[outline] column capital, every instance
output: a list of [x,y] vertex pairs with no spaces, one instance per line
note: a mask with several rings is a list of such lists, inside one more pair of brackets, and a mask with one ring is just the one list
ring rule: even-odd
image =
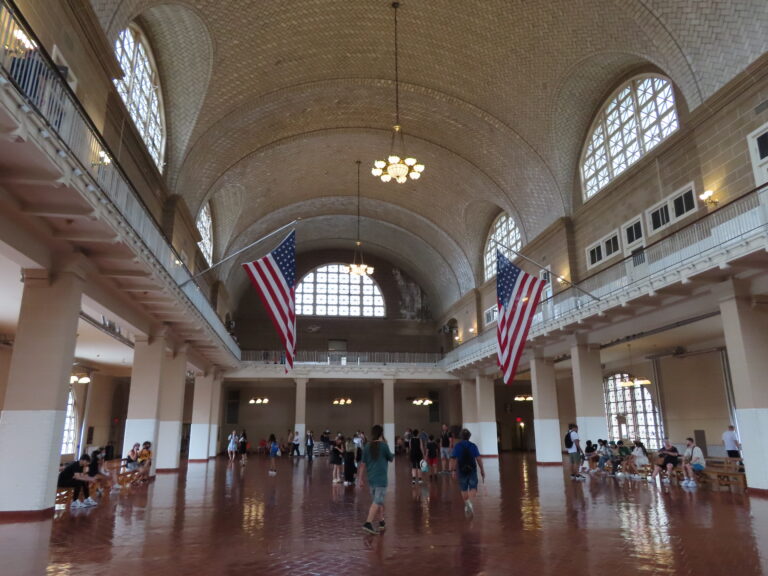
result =
[[746,281],[730,277],[724,281],[714,285],[710,288],[710,292],[714,295],[718,302],[722,302],[737,299],[744,299],[749,298],[750,294],[749,286]]
[[310,379],[308,378],[294,378],[294,381],[297,386],[300,385],[307,385]]
[[93,265],[84,254],[78,252],[65,255],[55,260],[53,275],[57,277],[63,274],[71,274],[83,281],[87,280],[89,273],[95,269]]
[[43,268],[26,268],[21,270],[21,282],[25,284],[38,283],[46,285],[49,284],[51,279],[49,271]]
[[389,378],[385,379],[381,379],[381,382],[386,385],[389,384],[389,385],[393,385],[395,384],[397,380],[393,378]]

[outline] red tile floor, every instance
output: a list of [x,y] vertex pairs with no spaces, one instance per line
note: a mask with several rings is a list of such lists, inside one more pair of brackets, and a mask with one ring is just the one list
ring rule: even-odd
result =
[[0,525],[0,575],[31,575],[152,574],[162,576],[181,574],[327,575],[396,574],[402,575],[545,574],[568,576],[599,574],[675,574],[747,576],[768,573],[768,500],[740,494],[651,486],[644,482],[602,478],[573,483],[560,467],[537,467],[531,456],[505,455],[499,460],[486,460],[488,476],[475,505],[475,516],[466,519],[456,483],[447,476],[412,488],[406,459],[396,459],[386,500],[388,529],[382,536],[367,535],[360,529],[370,502],[367,490],[332,485],[326,458],[311,463],[281,458],[277,477],[268,477],[266,459],[253,456],[245,468],[222,459],[208,464],[191,464],[181,474],[161,475],[148,486],[105,497],[97,508],[58,512],[53,520]]

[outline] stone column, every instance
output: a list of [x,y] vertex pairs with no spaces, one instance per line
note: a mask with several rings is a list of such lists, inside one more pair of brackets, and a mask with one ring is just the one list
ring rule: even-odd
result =
[[295,408],[295,422],[294,431],[297,431],[301,440],[300,448],[300,452],[305,451],[305,444],[304,444],[306,429],[306,390],[308,379],[304,378],[295,378],[296,387]]
[[478,430],[477,421],[477,405],[476,384],[474,380],[463,379],[460,381],[461,389],[462,425],[462,427],[470,430],[474,436]]
[[768,427],[768,388],[766,381],[768,366],[768,312],[759,306],[753,306],[746,288],[730,279],[717,289],[733,387],[737,418],[748,485],[751,489],[768,491],[768,444],[765,440]]
[[179,467],[184,400],[186,384],[187,344],[178,347],[172,356],[167,357],[163,365],[160,394],[158,438],[153,465],[156,465],[156,469],[164,472],[177,471]]
[[395,379],[385,379],[381,381],[383,385],[382,391],[383,395],[383,420],[382,424],[384,431],[384,436],[389,444],[391,449],[394,450],[395,432],[394,395],[394,389]]
[[[0,474],[0,512],[30,512],[51,509],[54,505],[70,377],[74,356],[84,274],[78,271],[59,272],[50,277],[45,270],[31,269],[23,272],[24,288],[0,426],[0,458],[4,473]],[[13,463],[18,461],[23,456],[23,468],[30,473],[13,472]]]
[[558,409],[556,382],[554,363],[549,359],[534,355],[531,365],[531,375],[534,417],[534,430],[536,442],[536,457],[537,463],[562,463],[562,443]]
[[219,432],[221,416],[221,405],[222,377],[218,373],[213,380],[212,389],[212,394],[210,420],[211,423],[209,445],[209,450],[208,454],[209,458],[214,458],[217,456],[219,447]]
[[190,432],[189,461],[193,462],[208,461],[212,423],[211,419],[213,394],[213,386],[216,373],[215,369],[211,369],[206,374],[198,375],[195,380],[194,389],[191,427]]
[[134,356],[122,454],[127,455],[130,451],[134,443],[142,443],[149,440],[156,451],[158,424],[158,412],[160,389],[166,344],[165,333],[163,332],[152,338],[136,338],[134,348]]
[[477,444],[481,455],[488,456],[498,456],[498,435],[496,414],[494,380],[492,376],[476,375],[476,394],[477,426],[476,430],[471,430],[473,434],[472,440]]
[[584,342],[577,342],[571,349],[571,355],[574,385],[575,406],[580,439],[582,449],[585,445],[586,440],[590,439],[595,442],[599,439],[608,439],[608,430],[604,399],[603,378],[599,348],[594,348]]

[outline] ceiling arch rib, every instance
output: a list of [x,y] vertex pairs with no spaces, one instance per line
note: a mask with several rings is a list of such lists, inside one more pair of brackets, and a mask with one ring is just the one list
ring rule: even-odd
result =
[[[348,131],[347,146],[352,152],[361,148],[358,140],[372,133],[377,139],[367,163],[389,151],[389,126],[371,126],[372,120],[380,116],[380,110],[391,108],[391,87],[382,90],[380,81],[370,80],[342,79],[297,86],[258,98],[238,113],[231,113],[193,145],[178,180],[177,191],[183,192],[192,211],[200,204],[218,179],[240,161],[269,148],[327,131]],[[435,150],[434,158],[427,170],[433,174],[459,161],[472,165],[498,188],[498,204],[510,212],[519,212],[527,233],[533,235],[544,229],[555,218],[564,215],[564,203],[551,172],[538,155],[510,128],[481,110],[466,103],[418,86],[404,86],[403,122],[407,149],[419,157],[423,155],[420,146],[430,142]],[[316,155],[323,156],[325,149],[308,147],[294,159],[294,164]],[[328,165],[335,163],[335,158],[324,156]]]
[[[415,280],[427,293],[434,314],[439,314],[461,296],[460,280],[448,260],[434,248],[410,232],[390,223],[365,219],[363,226],[363,246],[365,252],[388,261],[400,268]],[[349,249],[351,259],[357,219],[351,215],[320,215],[302,220],[297,227],[297,254],[327,249]],[[226,283],[233,300],[237,302],[248,285],[248,279],[240,270],[240,263],[264,254],[269,249],[266,244],[253,254],[245,253],[229,266]]]

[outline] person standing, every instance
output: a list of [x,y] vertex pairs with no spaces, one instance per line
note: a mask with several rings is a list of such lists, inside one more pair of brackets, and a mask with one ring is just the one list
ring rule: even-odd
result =
[[580,445],[580,441],[578,433],[578,426],[572,422],[569,426],[569,431],[566,436],[570,438],[570,442],[566,442],[566,446],[569,457],[571,470],[571,480],[583,480],[586,478],[579,473],[580,466],[583,455],[583,451]]
[[301,456],[300,451],[300,447],[301,441],[299,432],[295,431],[293,438],[292,445],[291,456],[295,456],[299,457]]
[[412,485],[423,483],[420,461],[425,457],[426,447],[421,440],[418,429],[414,429],[410,441],[410,453],[412,480]]
[[[388,463],[393,461],[394,457],[383,435],[383,429],[381,425],[373,425],[371,433],[371,441],[364,446],[361,464],[359,471],[360,487],[367,481],[372,499],[372,503],[370,507],[366,521],[363,525],[363,530],[371,534],[378,534],[386,529],[384,513],[384,502],[388,481],[387,477]],[[378,530],[373,526],[378,517]]]
[[235,428],[231,433],[228,437],[228,445],[227,450],[230,462],[234,462],[237,453],[239,441],[239,437]]
[[468,429],[461,430],[461,441],[455,444],[452,456],[454,464],[453,472],[458,474],[460,489],[465,508],[465,515],[469,516],[473,514],[474,510],[472,502],[472,498],[476,496],[478,483],[477,469],[479,468],[484,482],[485,474],[483,463],[477,445],[470,441],[471,433]]
[[247,434],[245,429],[243,429],[242,433],[239,437],[238,442],[238,449],[240,456],[241,464],[245,465],[247,461],[248,443]]
[[443,424],[441,428],[440,441],[441,472],[441,473],[445,474],[449,473],[450,467],[450,460],[454,442],[454,437],[447,424]]
[[313,433],[310,429],[306,434],[305,444],[306,454],[308,461],[312,462],[314,454],[314,450],[315,442],[313,437]]
[[276,463],[276,458],[278,454],[279,450],[279,444],[274,434],[270,434],[268,441],[269,459],[269,464],[270,466],[268,474],[270,476],[274,476],[277,474]]
[[727,430],[722,435],[722,442],[729,458],[740,458],[741,444],[735,431],[735,427],[733,425],[729,425]]

